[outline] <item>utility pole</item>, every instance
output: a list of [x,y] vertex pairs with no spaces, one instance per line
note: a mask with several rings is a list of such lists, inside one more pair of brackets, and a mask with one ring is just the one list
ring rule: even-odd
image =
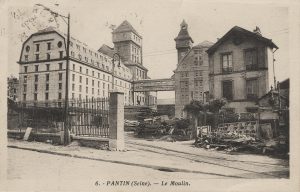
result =
[[277,50],[276,48],[275,51],[271,51],[273,52],[272,57],[273,55],[273,69],[274,83],[274,88],[276,91],[276,82],[275,69],[275,65],[274,64],[276,60],[275,61],[274,54]]
[[67,38],[66,55],[66,79],[65,84],[66,82],[65,89],[65,97],[64,114],[65,119],[64,128],[64,145],[68,145],[70,143],[69,134],[69,124],[68,113],[69,95],[69,88],[68,84],[69,72],[69,53],[70,35],[70,14],[69,12],[67,19],[67,26],[68,24],[67,33]]
[[[36,4],[34,5],[43,7],[43,9],[49,12],[50,12],[50,14],[54,15],[54,17],[60,16],[67,25],[67,29],[66,56],[66,68],[65,93],[64,113],[64,145],[68,145],[70,142],[69,135],[69,131],[68,110],[68,104],[69,100],[68,96],[69,92],[68,84],[69,68],[69,53],[70,35],[70,14],[69,12],[67,17],[56,12],[51,10],[51,9],[41,4]],[[66,18],[67,20],[67,21],[65,20]]]
[[[120,59],[121,61],[120,56],[118,53],[114,53],[113,55],[112,62],[113,66],[112,64],[112,91],[114,91],[114,86],[115,82],[114,84],[115,79],[114,81],[115,73],[114,75],[115,71],[115,63],[116,59],[118,62],[118,67],[122,66],[120,64]],[[114,58],[116,57],[117,59]]]

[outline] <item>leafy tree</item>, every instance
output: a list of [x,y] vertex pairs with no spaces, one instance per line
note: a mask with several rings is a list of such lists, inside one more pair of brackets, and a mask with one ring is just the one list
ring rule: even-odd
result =
[[214,99],[216,100],[211,100],[208,104],[202,103],[204,102],[192,100],[189,104],[185,105],[184,110],[185,111],[191,116],[193,128],[193,136],[196,137],[196,129],[198,122],[198,118],[201,113],[204,114],[204,123],[206,126],[207,113],[208,111],[214,113],[219,113],[220,109],[226,104],[226,100],[222,99]]

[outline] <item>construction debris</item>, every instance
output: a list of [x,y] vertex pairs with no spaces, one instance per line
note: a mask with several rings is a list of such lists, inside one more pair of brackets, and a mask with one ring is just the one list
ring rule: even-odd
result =
[[278,137],[277,139],[269,140],[259,140],[256,138],[249,136],[245,136],[233,138],[222,138],[218,136],[215,134],[209,134],[211,135],[206,135],[202,137],[198,137],[196,140],[195,145],[197,147],[206,149],[223,151],[227,153],[241,152],[246,153],[265,154],[270,155],[283,156],[287,157],[286,156],[288,152],[288,146],[285,144],[288,142],[283,141],[283,136]]

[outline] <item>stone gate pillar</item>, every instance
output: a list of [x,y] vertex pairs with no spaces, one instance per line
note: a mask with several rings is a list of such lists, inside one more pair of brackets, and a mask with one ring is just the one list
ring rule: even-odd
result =
[[112,150],[116,150],[120,151],[125,149],[124,136],[124,93],[122,92],[112,92],[110,93],[109,104],[109,149]]

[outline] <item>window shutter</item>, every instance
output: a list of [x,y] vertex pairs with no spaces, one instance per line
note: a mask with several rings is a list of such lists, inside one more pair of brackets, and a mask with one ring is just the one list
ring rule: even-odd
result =
[[258,66],[261,70],[261,68],[266,68],[267,66],[265,64],[265,47],[258,47]]

